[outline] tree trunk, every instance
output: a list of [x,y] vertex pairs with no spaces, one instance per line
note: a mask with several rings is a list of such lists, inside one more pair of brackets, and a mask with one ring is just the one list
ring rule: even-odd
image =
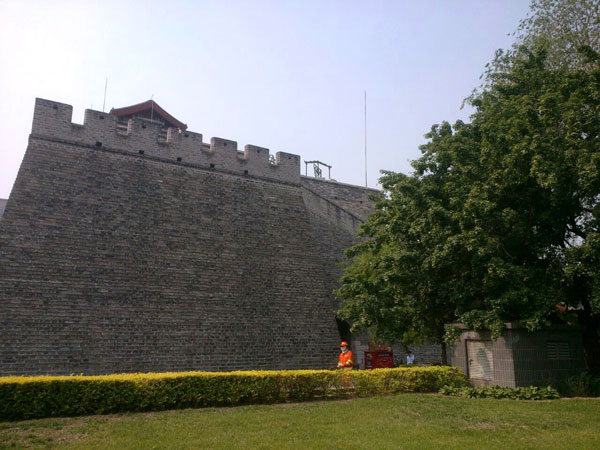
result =
[[580,323],[582,328],[582,338],[586,362],[589,370],[594,375],[600,375],[600,316],[591,316],[584,315],[588,317],[581,317]]
[[448,365],[447,358],[447,348],[446,344],[442,339],[441,345],[441,349],[442,365]]
[[594,315],[589,299],[585,298],[581,302],[583,309],[578,312],[578,320],[581,327],[584,352],[587,366],[590,372],[594,375],[600,375],[600,315]]

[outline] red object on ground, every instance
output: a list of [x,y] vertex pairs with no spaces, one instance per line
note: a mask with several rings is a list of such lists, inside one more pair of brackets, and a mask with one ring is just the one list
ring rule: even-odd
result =
[[364,354],[365,362],[364,369],[387,368],[394,368],[393,352],[391,351],[366,351]]

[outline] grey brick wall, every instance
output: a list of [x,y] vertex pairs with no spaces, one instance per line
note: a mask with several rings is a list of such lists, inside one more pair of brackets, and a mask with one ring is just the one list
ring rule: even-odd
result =
[[229,173],[245,175],[300,184],[300,156],[278,151],[275,156],[276,164],[269,164],[269,149],[247,145],[243,152],[237,150],[237,142],[220,138],[212,138],[209,144],[204,143],[202,134],[186,131],[180,132],[172,127],[165,131],[159,123],[140,118],[132,119],[122,125],[116,116],[93,110],[85,110],[84,125],[72,124],[72,105],[37,98],[35,104],[32,132],[32,136],[108,149],[117,149],[122,152],[137,155],[143,150],[145,157],[156,158],[168,162],[181,162],[201,168],[210,168]]
[[339,207],[327,195],[337,189],[335,185],[307,190],[300,179],[299,156],[278,153],[276,166],[269,164],[267,149],[247,146],[244,154],[237,152],[235,142],[213,138],[208,148],[199,134],[176,135],[166,144],[152,122],[128,121],[126,137],[113,116],[88,110],[84,126],[71,124],[71,106],[37,99],[32,134],[0,227],[0,375],[85,373],[90,374],[147,371],[324,368],[336,363],[339,339],[335,318],[336,303],[332,293],[338,280],[343,252],[354,240],[360,220],[346,208]]
[[333,204],[353,215],[362,221],[366,221],[370,212],[372,211],[373,202],[368,197],[378,194],[380,191],[373,189],[341,183],[335,181],[301,176],[301,182],[304,188],[322,197],[327,199]]
[[[586,370],[583,347],[581,337],[581,331],[570,327],[555,326],[535,333],[529,333],[523,329],[508,329],[512,345],[515,373],[515,385],[520,386],[527,386],[541,381],[554,380],[562,380]],[[549,353],[548,343],[559,342],[568,349],[566,354],[558,357]]]

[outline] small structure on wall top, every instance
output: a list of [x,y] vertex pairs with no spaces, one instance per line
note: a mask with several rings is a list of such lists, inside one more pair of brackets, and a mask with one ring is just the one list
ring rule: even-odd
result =
[[157,121],[163,124],[165,128],[175,128],[184,131],[187,129],[187,125],[178,120],[158,105],[153,99],[141,103],[121,108],[112,108],[110,114],[117,117],[120,120],[128,120],[134,118],[141,118],[148,119],[152,121]]
[[331,170],[332,166],[320,161],[316,160],[312,161],[305,161],[305,176],[308,176],[308,165],[311,164],[313,165],[313,173],[315,178],[324,178],[323,175],[323,169],[321,166],[328,168],[328,179],[331,179]]

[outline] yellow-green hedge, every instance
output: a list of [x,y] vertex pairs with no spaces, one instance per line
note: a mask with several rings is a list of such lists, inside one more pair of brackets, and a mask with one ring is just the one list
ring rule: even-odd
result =
[[352,371],[326,371],[306,370],[284,371],[206,372],[123,374],[97,376],[50,376],[28,377],[0,377],[0,420],[15,420],[56,416],[68,416],[112,413],[130,411],[145,411],[252,403],[267,403],[291,400],[295,401],[326,397],[362,396],[403,392],[436,392],[445,385],[462,386],[466,384],[466,378],[458,369],[450,367],[404,368]]

